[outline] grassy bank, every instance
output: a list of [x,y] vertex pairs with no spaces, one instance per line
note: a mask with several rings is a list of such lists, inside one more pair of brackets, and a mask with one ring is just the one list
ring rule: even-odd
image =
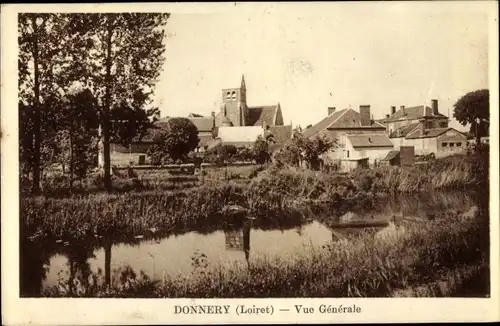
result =
[[[80,287],[77,296],[119,297],[181,297],[214,298],[254,297],[258,298],[279,297],[381,297],[404,296],[486,296],[489,291],[487,286],[489,265],[488,220],[485,215],[462,220],[452,219],[437,220],[421,225],[406,224],[373,236],[366,234],[348,241],[336,242],[327,247],[305,250],[296,254],[292,260],[280,260],[253,259],[247,268],[240,265],[228,266],[201,264],[193,275],[160,281],[152,281],[142,274],[126,268],[113,278],[108,289],[101,274],[94,274],[89,284]],[[67,296],[67,286],[60,286],[48,290],[43,295],[56,296]]]
[[166,232],[189,229],[195,225],[210,231],[228,221],[220,213],[225,204],[238,204],[248,209],[250,214],[267,217],[288,215],[298,213],[305,215],[327,215],[332,219],[354,208],[368,209],[381,198],[395,193],[465,188],[469,190],[483,184],[487,174],[478,169],[480,163],[473,157],[460,156],[443,159],[430,163],[410,167],[390,168],[357,171],[350,174],[329,174],[308,170],[279,169],[272,167],[260,173],[245,183],[229,181],[207,180],[204,184],[186,189],[173,191],[161,189],[109,194],[103,193],[65,198],[36,197],[21,198],[21,237],[26,238],[43,239],[48,238],[77,239],[96,235],[114,238],[142,234],[153,228]]

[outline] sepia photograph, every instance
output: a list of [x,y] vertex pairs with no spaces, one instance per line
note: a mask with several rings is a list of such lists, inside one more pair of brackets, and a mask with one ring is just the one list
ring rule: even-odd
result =
[[[492,67],[492,22],[491,3],[472,4],[419,2],[371,3],[318,3],[204,4],[189,10],[137,6],[80,10],[77,5],[66,5],[63,10],[47,6],[31,11],[28,5],[9,15],[17,44],[8,61],[17,65],[11,87],[17,94],[2,91],[2,97],[12,96],[8,110],[2,101],[2,195],[15,189],[16,196],[2,202],[2,239],[5,233],[4,217],[18,225],[8,233],[18,235],[17,288],[19,298],[240,299],[297,298],[497,298],[492,282],[492,235],[499,237],[490,220],[499,218],[490,212],[490,170],[498,170],[498,120],[498,88],[491,85],[492,74],[498,74],[497,66]],[[360,305],[306,307],[292,304],[287,308],[294,313],[361,313]],[[186,302],[171,309],[170,314],[224,314],[234,307],[194,305]],[[236,314],[274,313],[275,307],[237,306]],[[16,214],[5,216],[4,206],[18,202]],[[4,167],[5,155],[17,161],[17,170]],[[8,173],[17,183],[12,189],[4,185]],[[4,142],[11,141],[14,151],[6,152]],[[18,119],[5,121],[5,110]],[[490,125],[490,102],[496,114]]]

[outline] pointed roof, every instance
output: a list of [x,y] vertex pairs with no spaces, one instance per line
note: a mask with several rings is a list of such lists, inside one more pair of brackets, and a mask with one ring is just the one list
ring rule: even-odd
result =
[[244,74],[242,74],[241,83],[241,89],[245,89],[246,91],[246,85],[245,81]]
[[265,106],[248,107],[248,118],[247,125],[252,126],[262,126],[264,122],[269,126],[274,125],[277,113],[280,107],[279,105]]

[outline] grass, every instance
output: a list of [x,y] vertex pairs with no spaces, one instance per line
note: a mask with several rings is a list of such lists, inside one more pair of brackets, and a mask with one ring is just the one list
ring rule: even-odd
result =
[[[261,219],[299,219],[303,216],[323,216],[322,222],[334,221],[343,212],[354,209],[376,209],[377,202],[400,193],[407,193],[413,198],[407,204],[410,214],[419,210],[412,192],[419,191],[462,189],[481,189],[488,181],[488,170],[484,160],[463,156],[443,159],[411,167],[365,170],[343,175],[303,170],[269,168],[259,173],[252,173],[253,178],[239,182],[208,178],[202,185],[180,190],[149,190],[110,194],[99,193],[63,198],[42,197],[21,199],[21,237],[40,247],[53,240],[89,242],[99,236],[116,241],[147,233],[151,227],[160,230],[157,235],[195,230],[214,231],[231,223],[231,217],[219,214],[225,204],[240,204]],[[378,297],[405,296],[479,296],[487,294],[489,268],[488,195],[483,192],[478,198],[479,212],[477,218],[459,219],[457,215],[449,214],[425,223],[405,225],[382,236],[373,237],[366,234],[347,241],[332,243],[329,247],[300,252],[291,260],[253,260],[249,268],[234,266],[202,265],[195,274],[178,279],[167,279],[161,282],[151,280],[145,275],[127,268],[118,273],[109,287],[105,283],[101,274],[91,274],[92,284],[82,280],[78,291],[68,292],[68,285],[48,290],[44,295],[53,296],[156,297]],[[441,201],[438,196],[432,196],[436,212],[456,204]]]
[[[336,242],[323,248],[310,249],[297,253],[292,260],[274,259],[258,259],[251,261],[249,267],[201,264],[193,275],[160,281],[152,281],[145,275],[126,268],[114,277],[110,288],[103,282],[102,275],[93,274],[92,286],[82,286],[79,292],[70,296],[125,297],[168,297],[225,298],[314,297],[351,297],[456,296],[487,296],[489,291],[486,271],[489,270],[488,255],[488,221],[484,215],[462,220],[450,219],[438,220],[419,226],[408,224],[376,236],[364,235],[346,241]],[[52,296],[69,296],[64,286],[47,290],[43,295]]]
[[271,167],[259,173],[251,180],[245,179],[241,182],[207,179],[203,183],[180,190],[170,190],[154,183],[163,184],[160,179],[151,178],[151,188],[143,186],[142,191],[110,194],[102,193],[64,198],[37,197],[21,198],[21,237],[45,238],[80,239],[96,235],[110,237],[128,237],[146,232],[153,227],[167,232],[197,226],[210,230],[227,222],[228,217],[220,216],[221,209],[227,204],[238,204],[248,209],[250,214],[262,216],[285,216],[290,214],[339,216],[354,208],[371,209],[380,198],[394,193],[451,189],[477,186],[485,176],[476,168],[477,162],[467,158],[451,157],[423,165],[400,168],[386,168],[360,171],[345,175],[324,173],[301,169],[296,170]]

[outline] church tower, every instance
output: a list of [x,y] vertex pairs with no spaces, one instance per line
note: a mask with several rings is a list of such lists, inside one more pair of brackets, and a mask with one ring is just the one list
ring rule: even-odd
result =
[[248,119],[248,109],[246,101],[246,86],[244,76],[242,75],[241,83],[239,88],[235,88],[225,89],[222,90],[222,100],[223,104],[221,110],[222,115],[223,119],[226,118],[231,122],[233,126],[246,126]]

